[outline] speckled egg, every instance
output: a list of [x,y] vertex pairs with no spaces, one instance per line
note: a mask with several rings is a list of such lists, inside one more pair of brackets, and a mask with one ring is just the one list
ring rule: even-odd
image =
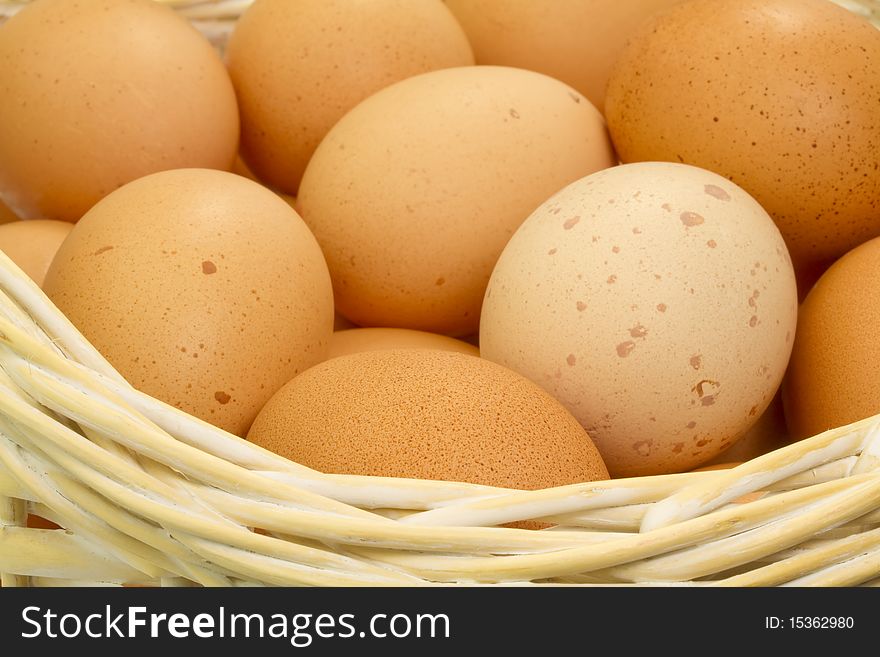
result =
[[239,121],[234,89],[222,61],[215,49],[189,22],[163,3],[141,0],[35,0],[0,26],[0,185],[0,197],[21,217],[76,221],[98,200],[123,184],[153,172],[182,167],[230,168],[238,145]]
[[768,406],[782,379],[794,339],[797,309],[794,273],[783,240],[769,215],[744,191],[719,175],[683,164],[641,163],[609,168],[571,184],[539,207],[510,240],[495,268],[486,295],[480,331],[481,355],[523,374],[546,388],[574,414],[597,444],[613,476],[635,476],[687,470],[715,456],[745,432]]
[[470,343],[446,336],[422,331],[392,328],[351,328],[344,330],[335,330],[331,338],[327,358],[367,351],[401,349],[437,349],[479,356],[479,349]]
[[606,87],[611,68],[632,31],[652,14],[684,1],[682,0],[504,0],[444,0],[465,30],[473,47],[476,63],[518,67],[545,73],[570,85],[584,95],[599,109],[603,108]]
[[621,159],[626,162],[659,160],[688,163],[716,171],[743,187],[772,215],[784,236],[797,269],[833,259],[880,232],[880,65],[880,32],[867,21],[826,0],[692,0],[654,18],[632,35],[611,76],[606,101],[606,117]]
[[274,395],[257,417],[247,439],[299,463],[329,473],[449,480],[521,489],[535,489],[607,478],[608,473],[591,439],[567,410],[538,386],[510,370],[477,357],[449,351],[418,349],[362,352],[328,360],[299,375]]
[[0,249],[38,285],[42,286],[49,267],[57,251],[74,226],[68,222],[48,220],[32,220],[30,221],[17,221],[0,226]]
[[498,255],[514,231],[543,200],[575,179],[617,163],[600,113],[581,95],[561,82],[538,73],[506,67],[472,66],[431,72],[393,84],[363,101],[334,126],[317,150],[304,175],[296,206],[323,248],[333,279],[338,311],[358,325],[406,328],[462,336],[477,332],[484,290]]
[[880,377],[876,366],[880,353],[875,328],[880,320],[880,238],[876,238],[861,245],[843,256],[826,271],[807,296],[801,307],[797,335],[789,369],[783,389],[786,417],[793,436],[803,438],[880,413]]
[[220,171],[188,169],[157,173],[132,182],[107,196],[81,219],[56,255],[45,281],[45,291],[58,307],[136,388],[241,436],[270,396],[299,372],[324,359],[333,324],[332,289],[327,268],[316,241],[294,210],[273,192],[243,177]]
[[285,192],[295,194],[308,161],[326,132],[350,109],[366,97],[396,81],[428,71],[474,64],[473,53],[464,32],[441,0],[375,0],[355,2],[348,0],[257,0],[238,20],[227,49],[228,67],[235,86],[242,117],[242,151],[245,161],[260,179]]

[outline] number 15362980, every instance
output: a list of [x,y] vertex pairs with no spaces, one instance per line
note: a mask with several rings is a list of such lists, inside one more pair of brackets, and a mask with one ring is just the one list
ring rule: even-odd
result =
[[851,616],[792,616],[785,618],[774,616],[765,616],[765,629],[854,629],[854,618]]

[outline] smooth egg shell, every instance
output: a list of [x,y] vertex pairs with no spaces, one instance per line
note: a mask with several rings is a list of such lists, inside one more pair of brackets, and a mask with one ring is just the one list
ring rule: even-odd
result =
[[130,181],[156,171],[184,167],[230,168],[238,143],[238,113],[233,87],[217,51],[189,22],[165,5],[149,0],[39,0],[30,3],[0,27],[0,87],[4,100],[0,104],[0,197],[24,219],[44,218],[75,222],[104,195]]
[[304,175],[296,206],[322,246],[333,278],[337,309],[357,325],[408,328],[460,336],[477,332],[481,302],[491,270],[505,243],[528,214],[553,192],[586,174],[617,164],[600,114],[586,99],[565,84],[541,74],[512,68],[475,66],[435,71],[401,81],[371,96],[345,115],[320,144]]

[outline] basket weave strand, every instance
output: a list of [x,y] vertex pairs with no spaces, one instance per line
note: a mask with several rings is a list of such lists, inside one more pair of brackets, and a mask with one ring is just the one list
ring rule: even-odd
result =
[[[869,418],[772,452],[734,469],[594,482],[537,491],[514,491],[462,483],[323,474],[274,455],[133,389],[5,255],[0,254],[0,566],[3,586],[118,584],[179,586],[294,585],[568,584],[591,585],[855,585],[880,579],[880,468],[880,417]],[[556,525],[541,532],[497,526],[521,520],[542,520]],[[37,514],[65,527],[59,530],[27,529],[27,513]]]

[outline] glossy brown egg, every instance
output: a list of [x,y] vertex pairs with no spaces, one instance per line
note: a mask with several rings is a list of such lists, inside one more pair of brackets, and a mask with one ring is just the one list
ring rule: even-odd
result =
[[514,231],[541,202],[564,185],[587,174],[617,164],[601,114],[569,86],[539,73],[506,67],[472,66],[431,72],[396,83],[366,99],[342,118],[319,146],[304,175],[296,207],[315,234],[329,263],[338,311],[358,325],[406,328],[460,336],[477,332],[484,290],[498,255]]
[[0,197],[24,219],[37,218],[76,221],[100,199],[123,184],[153,172],[182,167],[230,168],[238,144],[238,115],[233,86],[215,49],[188,21],[164,4],[146,0],[38,0],[30,3],[0,27]]

